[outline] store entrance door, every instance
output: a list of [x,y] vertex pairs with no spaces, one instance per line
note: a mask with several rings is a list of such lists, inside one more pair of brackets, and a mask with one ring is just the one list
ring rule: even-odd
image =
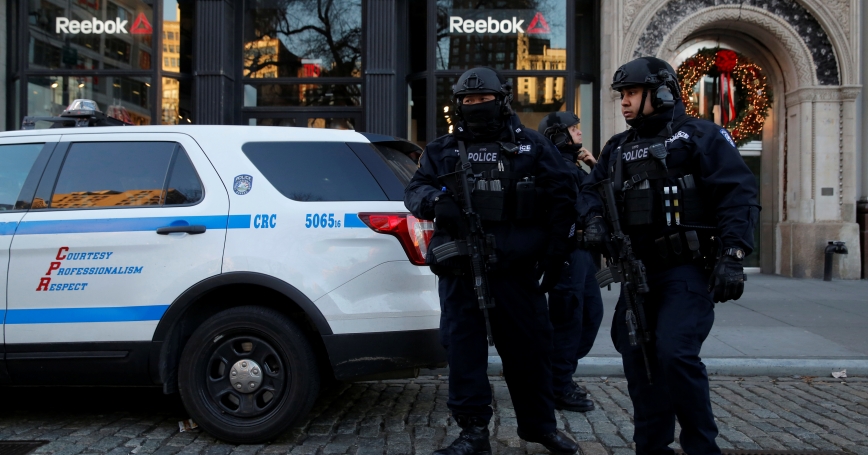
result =
[[[758,191],[761,192],[762,188],[760,184],[761,167],[762,141],[755,140],[747,143],[739,147],[739,152],[747,165],[755,177]],[[760,228],[762,224],[758,221],[755,226],[754,235],[754,249],[753,253],[746,257],[743,265],[748,272],[760,273],[760,262],[762,247]],[[762,201],[762,196],[758,192],[757,197],[757,201]]]

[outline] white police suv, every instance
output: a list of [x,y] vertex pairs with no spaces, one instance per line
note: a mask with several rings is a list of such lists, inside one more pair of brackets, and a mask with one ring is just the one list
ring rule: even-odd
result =
[[416,166],[396,148],[411,144],[384,137],[347,131],[241,126],[168,126],[65,128],[0,132],[0,320],[4,324],[0,347],[0,383],[32,385],[161,385],[167,393],[179,391],[189,413],[199,425],[217,437],[239,443],[264,441],[279,434],[308,412],[323,380],[413,376],[421,368],[445,364],[445,354],[438,342],[439,306],[434,275],[421,264],[432,225],[409,216],[403,205],[403,189]]

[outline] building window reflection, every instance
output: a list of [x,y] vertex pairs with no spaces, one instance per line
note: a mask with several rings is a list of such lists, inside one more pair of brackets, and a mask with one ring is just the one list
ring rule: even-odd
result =
[[[248,0],[243,32],[244,38],[242,58],[243,94],[243,112],[247,119],[258,124],[285,125],[284,121],[272,121],[263,113],[279,108],[282,113],[278,118],[291,117],[294,125],[321,128],[356,129],[361,118],[362,88],[361,20],[362,9],[360,0],[335,0],[327,2],[310,0]],[[320,107],[334,110],[334,116],[307,116],[297,110],[306,107]],[[322,84],[316,80],[328,78]]]
[[437,0],[437,31],[436,64],[438,70],[459,70],[481,65],[501,70],[523,69],[530,70],[566,69],[566,1],[502,0]]
[[191,37],[192,33],[192,9],[193,1],[163,0],[162,25],[162,31],[160,37],[160,45],[162,53],[161,69],[163,73],[161,78],[160,109],[160,123],[166,125],[189,124],[194,122],[192,114],[192,76],[189,72],[192,67]]

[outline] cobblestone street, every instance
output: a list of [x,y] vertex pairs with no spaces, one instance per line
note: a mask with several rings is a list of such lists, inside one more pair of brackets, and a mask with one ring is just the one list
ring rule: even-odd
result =
[[[79,388],[3,388],[0,415],[0,440],[42,440],[51,441],[34,452],[45,454],[224,454],[427,454],[452,440],[460,432],[446,409],[447,385],[445,378],[429,377],[415,379],[338,385],[324,392],[306,421],[270,444],[239,446],[224,444],[203,432],[178,432],[178,421],[187,417],[177,397],[162,395],[159,389]],[[720,430],[719,444],[724,448],[782,450],[836,450],[868,455],[868,377],[839,380],[820,378],[738,378],[712,377],[711,391]],[[632,431],[631,408],[624,378],[579,378],[597,404],[597,410],[588,413],[558,412],[559,426],[579,441],[584,455],[629,454]],[[495,418],[491,427],[494,452],[504,454],[547,453],[541,445],[525,443],[516,436],[516,421],[504,380],[491,377],[495,400]]]

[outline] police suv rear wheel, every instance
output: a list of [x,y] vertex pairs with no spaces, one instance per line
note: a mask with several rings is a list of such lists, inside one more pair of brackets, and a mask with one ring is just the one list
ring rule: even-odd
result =
[[184,348],[179,367],[179,390],[186,408],[196,423],[216,437],[234,443],[257,443],[276,437],[309,411],[318,393],[319,381],[315,358],[309,343],[295,323],[279,312],[263,307],[247,306],[226,310],[210,318],[195,331]]

